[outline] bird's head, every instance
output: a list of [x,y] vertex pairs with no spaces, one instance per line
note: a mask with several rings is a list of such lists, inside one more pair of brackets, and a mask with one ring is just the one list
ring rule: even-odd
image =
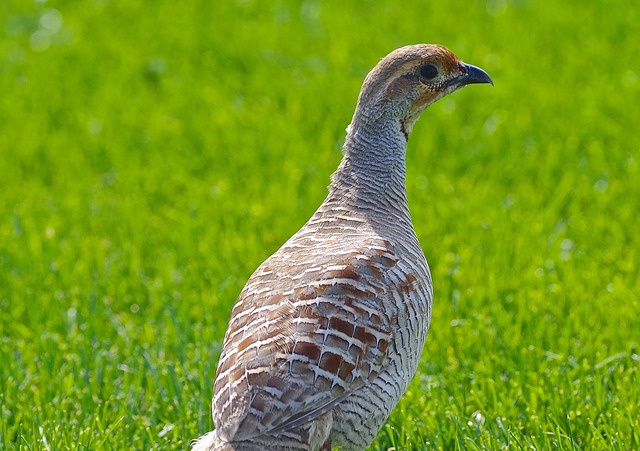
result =
[[358,105],[350,129],[361,124],[382,119],[386,122],[390,120],[398,123],[407,138],[415,122],[428,106],[453,91],[472,83],[493,83],[488,74],[481,69],[463,62],[447,48],[437,45],[418,44],[399,48],[382,59],[366,77],[358,101]]

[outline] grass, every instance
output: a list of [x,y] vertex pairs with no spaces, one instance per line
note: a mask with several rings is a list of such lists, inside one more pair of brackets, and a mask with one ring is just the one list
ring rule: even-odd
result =
[[497,86],[469,87],[430,108],[416,126],[409,145],[407,185],[415,226],[432,268],[435,290],[434,318],[418,375],[370,449],[453,449],[628,450],[640,448],[640,234],[640,139],[637,132],[640,98],[637,34],[640,9],[625,2],[540,2],[520,0],[378,4],[329,1],[150,2],[114,0],[8,2],[0,4],[0,390],[0,449],[186,449],[190,440],[211,428],[210,398],[217,357],[232,304],[252,270],[301,226],[323,199],[363,77],[378,59],[398,45],[438,41],[491,74]]

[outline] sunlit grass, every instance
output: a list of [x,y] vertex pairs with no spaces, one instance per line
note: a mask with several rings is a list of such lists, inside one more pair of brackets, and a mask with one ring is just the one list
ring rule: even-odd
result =
[[415,128],[409,144],[407,185],[414,224],[432,268],[435,291],[434,318],[419,373],[371,449],[640,449],[640,290],[638,217],[640,213],[640,140],[637,131],[639,97],[637,27],[640,9],[624,2],[533,2],[523,1],[374,5],[352,2],[141,2],[137,1],[25,2],[11,0],[0,5],[0,439],[0,449],[181,449],[211,427],[210,398],[215,366],[231,306],[251,271],[303,224],[324,197],[329,175],[339,163],[341,143],[364,75],[387,51],[410,42],[444,43],[466,61],[488,70],[497,86],[471,86],[429,109]]

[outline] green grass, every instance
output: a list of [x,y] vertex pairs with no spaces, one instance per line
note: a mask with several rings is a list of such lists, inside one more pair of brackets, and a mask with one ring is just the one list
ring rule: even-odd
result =
[[434,318],[418,374],[371,449],[449,449],[631,450],[640,448],[640,232],[639,45],[640,8],[631,2],[505,1],[372,3],[336,1],[149,2],[117,0],[9,2],[0,5],[0,449],[186,449],[190,440],[211,428],[210,397],[217,358],[232,303],[253,269],[300,227],[324,198],[328,177],[340,160],[340,146],[364,76],[380,57],[401,44],[439,42],[490,73],[497,86],[472,86],[429,108],[416,126],[409,146],[407,183],[414,224],[432,269],[435,291]]

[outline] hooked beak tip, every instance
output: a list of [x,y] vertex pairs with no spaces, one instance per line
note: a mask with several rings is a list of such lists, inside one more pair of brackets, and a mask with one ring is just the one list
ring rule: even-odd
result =
[[476,66],[464,63],[460,63],[461,69],[465,72],[458,79],[461,86],[469,84],[481,84],[486,83],[490,84],[494,87],[494,83],[490,76],[482,69]]

